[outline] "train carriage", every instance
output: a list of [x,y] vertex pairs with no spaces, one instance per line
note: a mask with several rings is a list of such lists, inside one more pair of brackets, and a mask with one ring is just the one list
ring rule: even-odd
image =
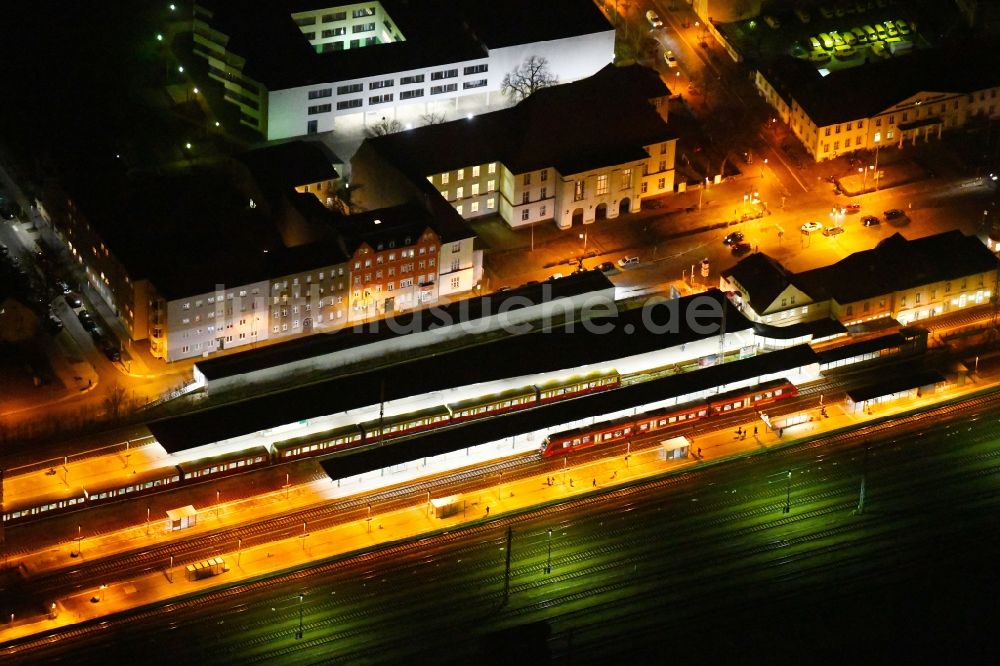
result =
[[270,465],[270,453],[264,446],[258,446],[245,450],[181,463],[177,465],[185,480],[202,479],[222,476],[241,472],[258,467]]
[[537,403],[538,393],[534,386],[508,390],[492,395],[482,396],[446,405],[450,412],[452,422],[456,423],[470,419],[487,417],[502,414],[512,410],[530,407]]
[[271,447],[274,462],[283,462],[305,457],[309,457],[321,455],[361,442],[363,438],[363,433],[359,426],[354,424],[318,433],[273,443]]
[[537,385],[539,404],[583,395],[593,392],[615,388],[620,384],[620,376],[616,370],[602,371],[574,377],[567,380],[555,381]]
[[443,405],[407,414],[380,419],[375,419],[359,424],[364,433],[366,444],[376,443],[381,439],[395,438],[408,434],[444,425],[450,422],[451,415],[447,407]]
[[643,434],[675,425],[709,417],[716,413],[725,413],[753,408],[796,395],[798,390],[787,379],[775,379],[751,388],[738,389],[674,407],[662,408],[634,416],[623,417],[571,430],[550,434],[545,440],[541,448],[542,455],[547,456],[566,454],[584,448],[624,440],[637,434]]
[[3,511],[3,522],[5,526],[41,519],[47,516],[83,509],[89,496],[84,488],[64,488],[44,494],[26,498],[9,498],[5,500]]
[[181,474],[176,465],[167,467],[141,471],[134,474],[128,479],[111,488],[100,490],[92,490],[89,495],[88,505],[92,505],[152,492],[156,492],[170,488],[181,482]]

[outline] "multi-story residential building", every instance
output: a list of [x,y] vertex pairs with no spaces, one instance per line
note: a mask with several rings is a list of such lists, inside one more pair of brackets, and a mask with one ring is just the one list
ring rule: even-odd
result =
[[466,220],[497,213],[513,228],[551,219],[562,229],[636,210],[642,198],[673,192],[676,136],[667,126],[667,89],[655,71],[635,65],[623,67],[607,66],[595,75],[576,82],[539,90],[514,107],[467,119],[419,128],[365,141],[352,160],[352,182],[362,188],[358,193],[368,207],[389,205],[412,195],[412,188],[396,181],[403,180],[426,182]]
[[[1000,77],[991,48],[969,50],[956,48],[948,50],[920,50],[886,60],[820,74],[813,63],[788,57],[781,58],[765,69],[755,71],[755,83],[760,93],[772,106],[817,162],[855,151],[904,146],[940,138],[943,132],[964,127],[977,120],[1000,118]],[[967,67],[970,52],[980,63],[979,67]]]
[[834,264],[799,273],[791,273],[775,260],[762,253],[751,254],[720,275],[720,288],[729,293],[746,316],[755,321],[783,325],[830,317],[848,325],[885,317],[889,317],[905,324],[976,305],[989,303],[997,287],[997,259],[978,238],[952,231],[908,241],[899,232],[882,241],[873,249],[854,253]]
[[[135,341],[148,340],[151,355],[171,361],[339,328],[352,319],[352,258],[364,249],[382,252],[378,243],[398,244],[400,256],[389,261],[401,275],[391,286],[388,277],[381,285],[399,296],[380,305],[379,315],[436,301],[441,274],[460,278],[457,291],[471,290],[482,260],[473,250],[474,236],[451,207],[441,205],[436,213],[416,204],[344,218],[321,205],[314,193],[294,192],[295,181],[262,182],[241,161],[225,160],[174,171],[149,173],[93,172],[76,175],[71,191],[52,189],[44,194],[40,208],[80,264],[89,285],[124,322],[127,336]],[[415,230],[411,239],[381,241],[374,219],[385,218],[386,228],[401,229],[404,222]],[[440,266],[443,242],[459,248],[460,265]],[[368,220],[377,231],[364,231]]]
[[321,0],[248,4],[237,0],[199,0],[192,19],[185,22],[194,27],[194,52],[207,63],[207,75],[225,88],[224,99],[240,108],[241,123],[272,139],[364,126],[387,117],[405,124],[420,124],[427,114],[465,116],[498,101],[503,77],[532,55],[546,58],[551,74],[566,82],[590,75],[614,59],[615,30],[591,0],[498,0],[490,3],[473,0],[377,0],[349,3]]

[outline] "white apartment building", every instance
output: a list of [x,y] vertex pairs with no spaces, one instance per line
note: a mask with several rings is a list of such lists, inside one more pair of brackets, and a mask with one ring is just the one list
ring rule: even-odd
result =
[[195,16],[195,53],[208,61],[208,76],[226,88],[226,99],[241,109],[242,123],[273,139],[365,126],[385,118],[417,127],[429,113],[451,120],[497,103],[503,77],[532,55],[547,58],[550,72],[563,82],[589,76],[614,60],[615,31],[591,0],[495,0],[427,0],[421,3],[388,0],[343,4],[320,0],[309,2],[257,4],[248,12],[245,3],[228,0],[200,0]]

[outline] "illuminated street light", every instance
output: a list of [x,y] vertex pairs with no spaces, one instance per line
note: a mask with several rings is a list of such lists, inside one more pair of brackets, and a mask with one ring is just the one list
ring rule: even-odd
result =
[[186,149],[190,150],[192,148],[192,144],[189,142],[188,141],[185,145]]
[[783,513],[790,513],[790,483],[792,474],[792,470],[788,470],[787,473],[786,501],[786,503],[783,509]]
[[296,634],[296,639],[303,639],[303,610],[302,605],[304,598],[304,593],[300,593],[299,598],[299,628]]
[[193,88],[193,93],[196,94],[200,93],[199,92],[199,89],[196,87]]
[[163,35],[159,33],[157,33],[156,36],[157,41],[163,41]]
[[545,574],[551,574],[551,547],[552,533],[552,529],[548,529],[548,546],[547,563],[545,569]]
[[176,9],[176,5],[172,3],[168,6],[171,11],[175,11]]
[[184,70],[183,66],[179,65],[178,68],[178,72],[183,74]]
[[215,121],[214,125],[217,127],[220,127],[220,123],[219,121]]

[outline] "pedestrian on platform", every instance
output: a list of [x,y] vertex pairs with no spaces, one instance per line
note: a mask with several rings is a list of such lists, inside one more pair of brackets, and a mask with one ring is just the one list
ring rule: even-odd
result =
[[700,458],[702,455],[702,449],[700,448],[698,448],[697,453],[698,457]]
[[758,434],[758,427],[756,426],[755,425],[753,433],[756,438]]
[[490,507],[487,505],[485,509],[485,513],[486,517],[488,517],[490,513]]
[[593,478],[592,483],[592,487],[596,487],[596,478]]
[[573,487],[574,487],[574,482],[572,478],[570,478],[570,486]]

